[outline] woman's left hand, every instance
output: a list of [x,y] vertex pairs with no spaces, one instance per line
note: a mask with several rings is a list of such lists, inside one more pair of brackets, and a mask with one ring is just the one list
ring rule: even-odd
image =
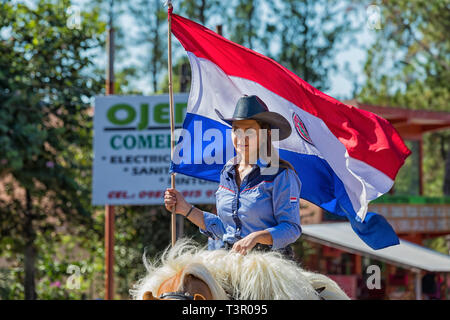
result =
[[248,235],[242,239],[234,243],[232,250],[233,251],[240,253],[244,255],[248,253],[258,242],[257,243],[258,234],[254,232]]

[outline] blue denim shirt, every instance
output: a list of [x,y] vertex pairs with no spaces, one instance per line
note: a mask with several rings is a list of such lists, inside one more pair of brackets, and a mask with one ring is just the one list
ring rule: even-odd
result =
[[239,189],[235,179],[235,166],[236,156],[226,163],[221,172],[220,181],[216,196],[217,215],[204,211],[203,213],[206,230],[200,228],[200,232],[214,239],[233,243],[253,232],[263,230],[268,230],[272,236],[273,242],[272,249],[280,249],[297,240],[301,233],[299,206],[299,202],[301,187],[301,182],[296,173],[292,169],[276,168],[274,174],[264,174],[266,165],[259,160],[243,180]]

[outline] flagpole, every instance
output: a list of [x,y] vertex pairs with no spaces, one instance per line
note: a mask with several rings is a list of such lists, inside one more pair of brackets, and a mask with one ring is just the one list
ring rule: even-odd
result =
[[[104,234],[105,242],[105,300],[114,300],[114,252],[115,206],[107,204],[105,206],[105,236]],[[114,71],[114,50],[115,52],[114,39],[113,12],[114,0],[110,0],[110,7],[108,29],[106,45],[107,47],[107,55],[106,80],[106,95],[113,95],[115,82]]]
[[[168,86],[169,90],[170,112],[170,119],[171,141],[171,160],[173,160],[173,156],[175,144],[174,127],[174,103],[173,94],[172,71],[172,57],[171,34],[171,14],[173,9],[171,0],[167,0],[168,8],[168,67],[169,81]],[[175,206],[174,206],[171,213],[171,242],[172,248],[175,244],[176,240],[176,215]],[[175,173],[171,172],[171,188],[175,188]]]

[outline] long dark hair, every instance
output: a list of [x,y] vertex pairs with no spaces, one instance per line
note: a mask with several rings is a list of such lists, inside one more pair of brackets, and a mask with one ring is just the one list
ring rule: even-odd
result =
[[[265,129],[268,130],[267,149],[270,154],[274,149],[272,147],[271,135],[268,134],[271,132],[271,125],[268,123],[260,120],[256,120],[256,121],[259,125],[261,129]],[[288,161],[284,160],[279,157],[279,167],[282,168],[291,169],[296,173],[297,173],[295,169],[292,164]],[[271,153],[270,156],[272,156]]]

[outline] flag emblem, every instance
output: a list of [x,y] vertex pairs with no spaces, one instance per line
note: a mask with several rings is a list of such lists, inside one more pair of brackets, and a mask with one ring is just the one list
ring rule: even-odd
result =
[[306,128],[306,127],[297,113],[293,112],[292,116],[295,129],[299,136],[308,143],[312,145],[314,145],[312,141]]
[[292,203],[296,203],[297,201],[297,197],[290,197],[290,202]]

